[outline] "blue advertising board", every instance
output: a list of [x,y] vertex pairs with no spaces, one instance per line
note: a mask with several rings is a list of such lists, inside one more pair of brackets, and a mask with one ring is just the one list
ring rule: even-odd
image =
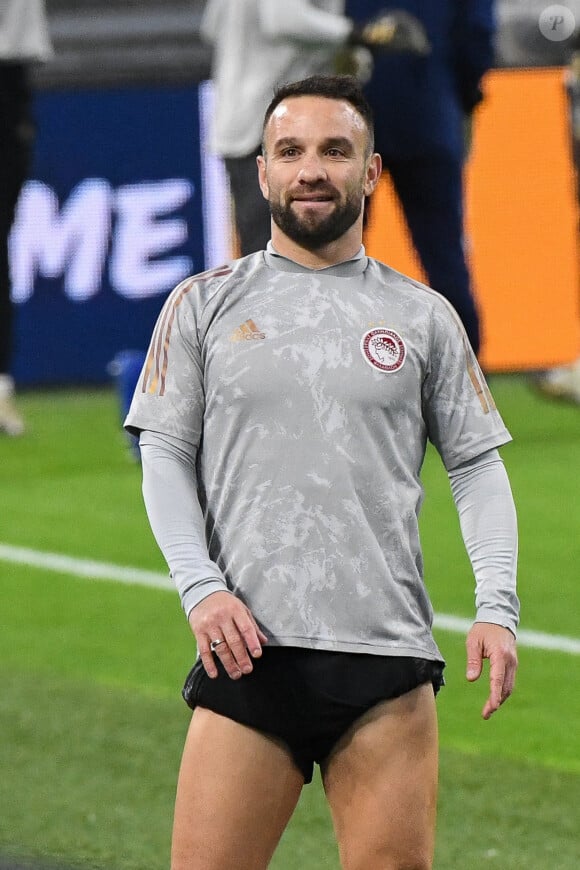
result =
[[219,212],[220,187],[219,170],[209,171],[203,145],[204,87],[189,85],[90,91],[76,90],[40,93],[34,103],[38,128],[33,170],[20,198],[10,241],[12,292],[16,310],[14,376],[18,385],[106,382],[109,364],[122,349],[146,349],[158,312],[171,289],[186,276],[203,270],[227,258],[212,230],[212,196]]

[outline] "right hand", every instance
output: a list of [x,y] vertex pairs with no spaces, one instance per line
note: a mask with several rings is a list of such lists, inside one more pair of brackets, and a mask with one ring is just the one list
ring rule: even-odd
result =
[[[218,656],[230,678],[236,679],[254,670],[250,656],[257,659],[262,653],[262,645],[267,642],[267,637],[258,626],[249,609],[230,592],[219,591],[213,593],[204,599],[189,612],[190,626],[196,638],[199,653],[208,676],[214,679],[218,674],[214,656]],[[212,653],[210,647],[211,641],[222,640]]]
[[518,662],[515,637],[509,629],[499,625],[483,622],[475,622],[466,639],[467,659],[467,668],[466,677],[471,682],[478,680],[481,674],[484,659],[488,659],[490,664],[489,672],[490,692],[482,711],[482,716],[486,721],[513,693]]

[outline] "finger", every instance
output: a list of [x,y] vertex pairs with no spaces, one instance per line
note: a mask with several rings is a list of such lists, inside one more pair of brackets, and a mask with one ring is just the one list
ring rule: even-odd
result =
[[[258,627],[250,611],[246,609],[244,613],[237,615],[228,629],[224,631],[224,635],[228,649],[225,653],[225,657],[219,656],[230,676],[235,679],[242,675],[252,673],[253,665],[248,650],[254,658],[262,656],[262,643],[267,642],[267,637]],[[231,653],[231,660],[227,654],[227,652]]]
[[504,683],[502,693],[502,704],[513,693],[515,686],[515,682],[518,663],[517,660],[517,656],[514,651],[507,659],[505,672]]
[[[250,673],[253,669],[253,667],[244,638],[234,625],[233,629],[225,634],[227,649],[232,658],[230,676],[237,679],[234,675],[236,668],[240,675]],[[226,660],[221,658],[222,662],[227,670]],[[228,658],[228,665],[230,663]]]
[[246,648],[254,658],[260,657],[262,653],[262,644],[267,643],[267,637],[257,624],[248,610],[247,619],[243,618],[236,619],[236,626],[242,637]]
[[468,637],[466,645],[467,653],[467,659],[466,678],[470,681],[475,681],[480,677],[483,663],[483,657],[480,643],[474,638]]
[[[232,619],[227,624],[215,629],[211,635],[214,639],[223,638],[223,643],[216,645],[212,655],[218,657],[228,676],[232,679],[239,679],[242,675],[242,670],[237,660],[236,653],[239,649],[241,639]],[[246,658],[249,663],[249,659],[246,652]]]
[[505,663],[502,659],[498,660],[492,657],[490,660],[490,694],[482,710],[482,717],[487,720],[501,705],[503,697],[503,693],[505,678]]
[[242,671],[229,646],[227,638],[225,642],[217,647],[214,654],[218,656],[227,674],[231,679],[236,680],[242,676]]
[[198,643],[198,651],[208,677],[213,679],[218,676],[218,672],[213,655],[210,649],[210,644],[209,640],[200,640]]
[[466,676],[467,680],[472,681],[476,681],[480,677],[482,670],[482,658],[476,658],[470,657],[467,661],[467,665]]
[[516,666],[506,668],[506,674],[503,687],[502,694],[502,703],[510,697],[513,692],[515,687]]

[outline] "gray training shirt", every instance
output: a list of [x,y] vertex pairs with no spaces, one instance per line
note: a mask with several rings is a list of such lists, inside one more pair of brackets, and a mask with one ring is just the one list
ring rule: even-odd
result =
[[510,440],[454,310],[440,295],[360,253],[350,261],[314,272],[280,256],[270,248],[182,282],[169,297],[161,313],[125,425],[133,432],[148,430],[181,439],[197,454],[197,491],[205,525],[205,543],[178,588],[186,611],[224,585],[247,604],[273,645],[442,658],[431,634],[432,609],[424,583],[417,519],[424,492],[419,477],[428,438],[435,445],[448,471]]

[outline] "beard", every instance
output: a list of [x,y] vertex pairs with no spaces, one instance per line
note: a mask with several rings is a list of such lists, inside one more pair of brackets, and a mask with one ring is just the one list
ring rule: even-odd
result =
[[281,231],[293,241],[308,250],[316,250],[335,241],[347,232],[360,216],[361,208],[362,192],[359,190],[348,194],[344,202],[338,203],[333,211],[329,215],[322,217],[316,215],[301,217],[294,212],[291,197],[283,203],[271,199],[269,203],[272,218]]

